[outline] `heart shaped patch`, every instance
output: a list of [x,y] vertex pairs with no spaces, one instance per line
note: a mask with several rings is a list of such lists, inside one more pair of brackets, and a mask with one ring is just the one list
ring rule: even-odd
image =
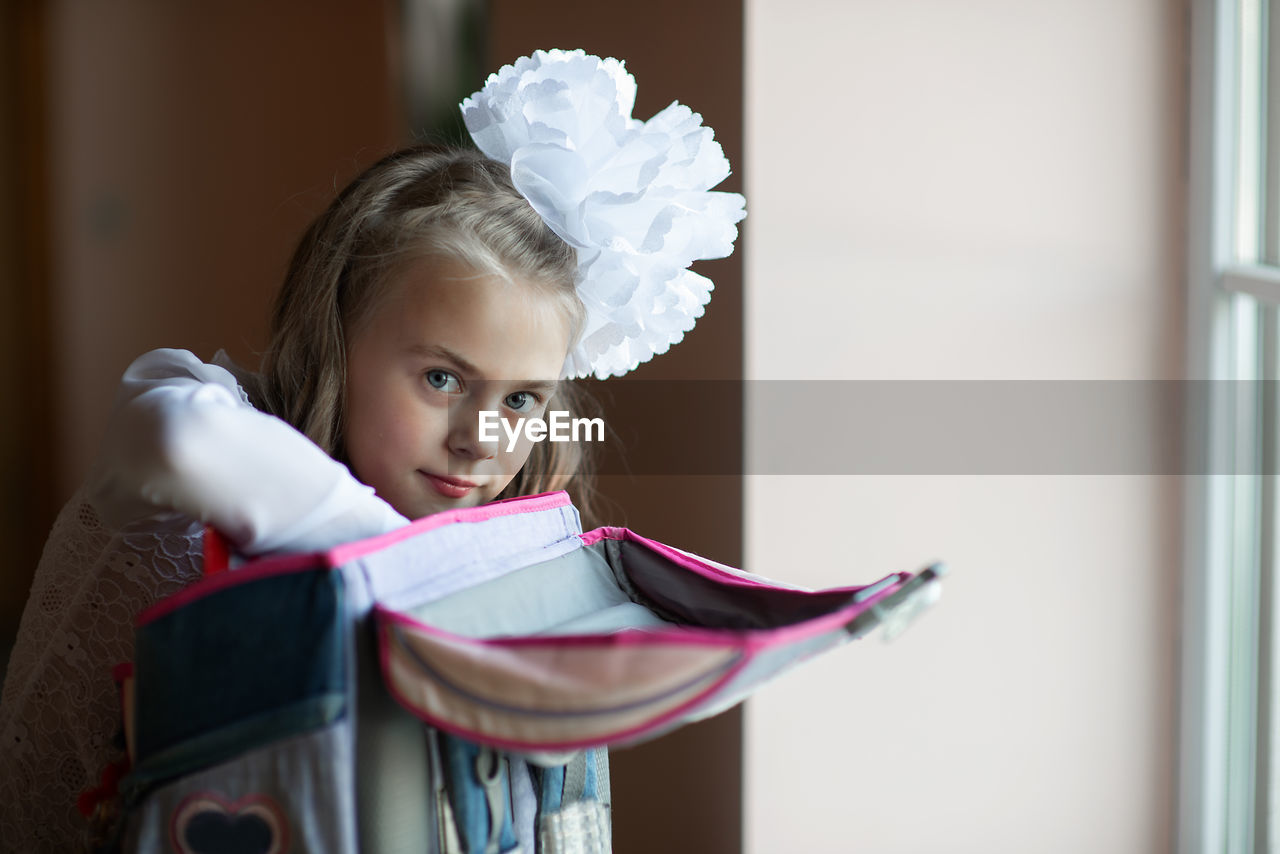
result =
[[214,792],[199,792],[185,798],[174,812],[171,824],[171,840],[174,848],[181,854],[284,854],[288,847],[289,835],[286,815],[279,805],[267,795],[254,794],[232,801]]

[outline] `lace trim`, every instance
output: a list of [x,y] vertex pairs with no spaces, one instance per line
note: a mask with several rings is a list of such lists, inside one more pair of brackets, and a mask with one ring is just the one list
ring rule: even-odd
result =
[[115,531],[103,523],[81,489],[62,510],[48,537],[24,611],[0,699],[0,838],[24,852],[63,852],[84,848],[88,826],[76,810],[76,798],[83,789],[96,784],[104,766],[118,756],[119,702],[110,671],[115,664],[133,659],[133,619],[138,611],[201,577],[201,525],[184,517],[150,519]]

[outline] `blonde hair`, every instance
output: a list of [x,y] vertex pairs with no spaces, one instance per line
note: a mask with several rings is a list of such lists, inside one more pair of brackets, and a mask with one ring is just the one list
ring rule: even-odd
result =
[[[263,356],[259,394],[263,408],[299,429],[330,455],[345,462],[344,431],[347,338],[351,331],[367,317],[395,272],[408,262],[430,255],[453,258],[481,271],[510,279],[517,278],[561,299],[576,338],[585,313],[574,287],[575,251],[552,231],[512,184],[508,167],[473,150],[421,145],[390,154],[357,177],[306,231],[295,252],[273,309],[270,344]],[[569,488],[583,514],[589,517],[594,495],[588,476],[586,448],[578,443],[536,443],[527,463],[499,498]],[[571,382],[561,382],[548,407],[576,413],[591,405],[583,390]]]

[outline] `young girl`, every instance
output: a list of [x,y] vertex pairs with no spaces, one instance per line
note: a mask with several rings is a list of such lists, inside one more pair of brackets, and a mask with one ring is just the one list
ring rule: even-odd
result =
[[676,104],[643,126],[629,117],[635,84],[616,61],[576,53],[538,53],[505,68],[463,107],[480,152],[423,146],[392,154],[358,177],[305,233],[273,311],[272,337],[259,374],[245,373],[220,355],[207,365],[185,351],[161,350],[139,357],[124,375],[98,465],[56,521],[35,577],[0,699],[0,839],[15,851],[68,851],[83,848],[86,826],[76,799],[117,756],[118,701],[109,670],[132,657],[132,615],[200,577],[202,528],[212,524],[244,554],[316,550],[384,532],[433,512],[567,487],[585,504],[582,451],[569,443],[482,442],[478,414],[485,409],[511,419],[578,407],[570,376],[622,374],[679,340],[709,299],[710,283],[684,269],[696,258],[729,254],[742,197],[705,191],[727,175],[727,164],[697,116]]

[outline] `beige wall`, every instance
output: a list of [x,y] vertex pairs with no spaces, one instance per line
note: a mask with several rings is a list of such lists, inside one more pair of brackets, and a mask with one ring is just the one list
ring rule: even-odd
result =
[[[747,376],[754,379],[1143,379],[1181,376],[1185,4],[1160,0],[998,0],[958,3],[941,0],[803,0],[787,4],[749,0],[747,26]],[[918,476],[749,477],[746,494],[747,566],[815,587],[861,582],[942,557],[954,570],[940,605],[892,646],[869,640],[815,662],[753,699],[746,710],[746,836],[749,851],[1128,854],[1169,850],[1172,837],[1180,480],[1173,476]],[[748,458],[758,463],[770,456],[750,426],[769,413],[749,413]],[[827,533],[825,540],[796,541],[801,530]]]

